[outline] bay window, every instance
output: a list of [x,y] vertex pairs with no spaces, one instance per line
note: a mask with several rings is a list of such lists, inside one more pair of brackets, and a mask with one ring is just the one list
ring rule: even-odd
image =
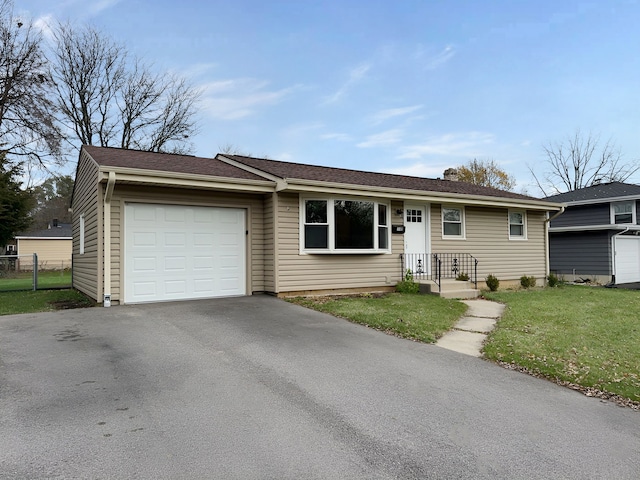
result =
[[388,252],[390,243],[389,232],[389,208],[387,204],[376,202],[372,200],[358,200],[338,198],[315,199],[301,199],[301,251],[316,253],[325,253],[329,252],[346,253]]

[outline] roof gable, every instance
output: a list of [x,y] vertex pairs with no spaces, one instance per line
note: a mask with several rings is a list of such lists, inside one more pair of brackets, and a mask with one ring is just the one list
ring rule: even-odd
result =
[[614,198],[631,197],[640,196],[640,185],[618,182],[612,182],[596,185],[594,185],[580,189],[560,194],[547,197],[547,200],[569,203],[580,202],[597,203],[599,199],[604,202]]

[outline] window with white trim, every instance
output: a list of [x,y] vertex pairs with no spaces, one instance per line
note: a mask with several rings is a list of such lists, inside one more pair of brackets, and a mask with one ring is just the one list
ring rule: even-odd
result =
[[84,214],[81,214],[79,218],[79,254],[84,254],[85,248],[85,223]]
[[522,211],[508,211],[509,234],[509,238],[515,240],[522,240],[526,239],[526,212]]
[[626,202],[612,203],[611,206],[611,220],[613,224],[636,224],[636,216],[635,201],[630,201]]
[[442,206],[442,236],[445,238],[454,238],[463,239],[465,238],[464,217],[464,209],[459,207],[446,207]]
[[301,200],[301,250],[308,253],[368,253],[375,252],[388,253],[390,246],[389,215],[390,209],[388,204],[369,200],[359,200],[343,198],[310,198]]

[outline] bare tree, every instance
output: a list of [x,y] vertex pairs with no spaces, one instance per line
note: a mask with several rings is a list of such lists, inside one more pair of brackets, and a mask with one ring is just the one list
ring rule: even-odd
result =
[[496,188],[509,191],[513,190],[516,183],[515,178],[504,171],[498,165],[493,159],[481,160],[473,159],[466,164],[457,168],[459,180],[470,183],[483,186]]
[[55,108],[50,99],[53,83],[48,73],[47,60],[42,48],[42,38],[40,32],[29,21],[18,18],[13,12],[13,2],[9,0],[0,0],[0,149],[6,152],[7,160],[26,164],[27,169],[36,166],[46,167],[52,162],[61,163],[61,136],[55,122]]
[[132,148],[143,150],[188,153],[192,147],[190,138],[197,130],[195,115],[199,92],[181,78],[171,75],[153,73],[150,67],[129,55],[125,48],[93,27],[76,27],[66,24],[57,26],[55,37],[53,76],[56,82],[58,104],[63,115],[63,122],[75,133],[75,137],[83,144]]
[[551,142],[543,146],[543,150],[546,157],[545,163],[547,170],[539,175],[529,166],[530,171],[534,178],[538,187],[545,196],[571,191],[590,186],[597,183],[618,181],[623,182],[640,170],[640,161],[636,160],[625,163],[619,150],[611,140],[601,143],[599,135],[589,134],[585,136],[578,129],[574,134],[559,142]]
[[112,107],[118,93],[125,81],[124,49],[91,27],[76,28],[70,24],[60,24],[55,31],[54,62],[51,69],[56,83],[57,101],[62,116],[61,121],[72,129],[81,144],[108,146],[114,140],[117,124]]

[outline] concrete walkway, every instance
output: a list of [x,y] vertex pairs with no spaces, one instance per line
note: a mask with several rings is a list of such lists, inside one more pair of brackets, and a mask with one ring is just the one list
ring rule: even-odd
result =
[[469,308],[465,316],[460,319],[454,326],[452,330],[444,334],[435,345],[447,349],[473,356],[480,357],[482,347],[488,333],[493,329],[496,322],[500,317],[504,311],[505,305],[485,300],[462,300]]

